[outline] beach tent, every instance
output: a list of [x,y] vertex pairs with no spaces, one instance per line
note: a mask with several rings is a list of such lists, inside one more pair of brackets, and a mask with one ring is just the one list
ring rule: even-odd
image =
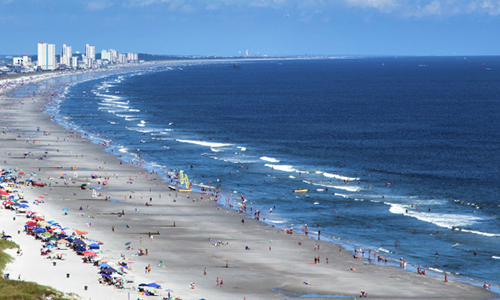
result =
[[100,249],[100,246],[96,243],[91,244],[89,245],[89,249]]

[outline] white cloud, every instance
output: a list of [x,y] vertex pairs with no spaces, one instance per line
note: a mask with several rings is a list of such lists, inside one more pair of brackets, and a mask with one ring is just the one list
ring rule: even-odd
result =
[[500,0],[342,0],[352,7],[359,7],[369,9],[375,9],[383,13],[399,15],[403,17],[418,18],[436,16],[440,16],[444,17],[449,16],[467,14],[487,14],[491,16],[496,16],[500,15]]
[[91,1],[87,3],[85,8],[88,10],[93,11],[99,11],[104,10],[110,7],[111,5],[111,3],[104,1],[100,0],[102,1]]
[[[326,11],[343,7],[347,7],[352,9],[361,8],[367,11],[373,10],[384,14],[393,15],[405,18],[446,17],[465,14],[481,14],[493,16],[500,16],[500,0],[202,0],[127,0],[127,6],[136,6],[165,5],[170,11],[174,11],[188,13],[195,11],[209,10],[214,11],[224,8],[236,8],[243,9],[247,8],[262,9],[284,9],[293,10],[300,14],[314,14],[318,11]],[[94,5],[96,9],[100,7],[97,4],[104,0],[97,2],[90,2],[89,5]],[[0,0],[1,1],[12,1],[10,0]]]
[[384,12],[389,12],[395,9],[398,5],[396,0],[344,0],[351,6],[355,6],[367,8],[375,8],[380,10]]

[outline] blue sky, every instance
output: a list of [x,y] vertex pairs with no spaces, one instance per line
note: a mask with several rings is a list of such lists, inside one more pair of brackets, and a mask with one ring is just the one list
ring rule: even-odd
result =
[[126,52],[181,55],[235,55],[248,49],[251,54],[284,55],[500,55],[500,0],[89,0],[0,0],[0,54],[36,54],[36,43],[41,41],[55,44],[59,53],[63,43],[72,46],[74,51],[83,51],[86,43],[96,46],[96,52],[111,48]]

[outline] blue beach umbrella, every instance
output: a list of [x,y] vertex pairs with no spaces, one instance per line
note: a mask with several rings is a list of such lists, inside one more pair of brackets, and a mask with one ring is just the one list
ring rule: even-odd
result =
[[105,263],[102,263],[97,266],[101,268],[106,268],[111,267],[109,264]]
[[92,243],[94,244],[90,244],[89,247],[91,249],[100,249],[100,246],[96,243]]
[[150,283],[146,286],[156,288],[161,288],[161,285],[160,285],[156,283]]
[[46,230],[43,228],[36,228],[35,231],[37,233],[44,233]]
[[27,208],[30,206],[26,204],[22,204],[18,206],[21,208]]

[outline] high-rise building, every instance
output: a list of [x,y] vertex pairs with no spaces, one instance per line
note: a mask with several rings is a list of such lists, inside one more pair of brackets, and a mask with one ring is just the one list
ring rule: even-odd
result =
[[56,68],[55,44],[49,44],[41,42],[38,45],[38,55],[37,66],[43,70],[55,70]]
[[71,68],[76,69],[78,68],[78,58],[76,55],[75,57],[71,57]]
[[95,60],[95,46],[91,46],[88,44],[86,44],[86,50],[85,55],[86,53],[86,58],[89,59]]
[[106,50],[102,50],[101,53],[101,60],[109,60],[107,61],[112,62],[111,57],[111,52]]
[[111,60],[109,60],[113,63],[117,63],[119,54],[119,51],[112,49],[110,49],[109,52],[110,52],[110,56]]
[[60,59],[60,63],[65,65],[69,67],[71,65],[72,51],[72,47],[70,46],[66,46],[66,44],[63,44],[62,53],[61,51]]

